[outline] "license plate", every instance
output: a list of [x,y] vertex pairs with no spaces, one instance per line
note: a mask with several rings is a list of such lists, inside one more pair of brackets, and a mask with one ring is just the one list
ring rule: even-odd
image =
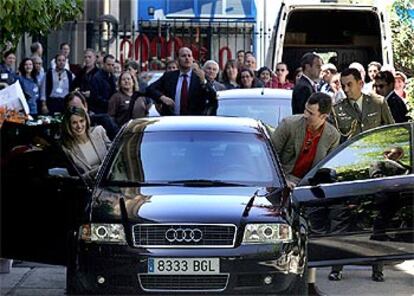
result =
[[185,274],[189,275],[202,274],[216,274],[220,273],[220,267],[219,258],[148,258],[148,274]]

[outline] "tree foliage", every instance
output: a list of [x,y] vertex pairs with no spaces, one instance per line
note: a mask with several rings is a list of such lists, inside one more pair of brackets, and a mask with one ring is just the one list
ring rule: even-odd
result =
[[33,35],[45,35],[51,30],[55,30],[61,27],[65,21],[74,20],[82,12],[83,4],[82,0],[0,0],[0,50],[10,46],[16,47],[21,37],[26,33]]
[[410,114],[413,119],[414,117],[414,44],[414,25],[408,13],[408,9],[414,9],[414,5],[412,0],[395,0],[391,8],[391,21],[390,23],[392,32],[393,48],[395,68],[407,74],[410,78],[407,83],[406,91],[409,104]]
[[408,9],[414,8],[411,0],[395,0],[392,6],[391,13],[391,24],[390,22],[393,38],[393,47],[395,67],[400,70],[401,70],[410,76],[414,76],[414,26],[408,13]]

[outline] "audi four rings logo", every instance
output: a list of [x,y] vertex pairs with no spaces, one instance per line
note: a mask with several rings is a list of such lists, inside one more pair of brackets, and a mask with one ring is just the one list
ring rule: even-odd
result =
[[201,230],[197,228],[192,229],[190,228],[179,228],[175,229],[173,228],[169,228],[165,233],[165,237],[167,241],[171,243],[176,242],[180,243],[183,242],[188,242],[186,243],[194,242],[196,243],[201,241],[203,235]]

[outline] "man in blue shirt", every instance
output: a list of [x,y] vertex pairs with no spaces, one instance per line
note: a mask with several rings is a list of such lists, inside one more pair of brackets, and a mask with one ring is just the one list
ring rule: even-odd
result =
[[15,65],[16,59],[15,53],[13,51],[9,50],[10,51],[6,51],[3,55],[3,61],[0,65],[0,83],[5,83],[9,85],[13,84],[16,81],[17,77],[16,73],[13,69]]

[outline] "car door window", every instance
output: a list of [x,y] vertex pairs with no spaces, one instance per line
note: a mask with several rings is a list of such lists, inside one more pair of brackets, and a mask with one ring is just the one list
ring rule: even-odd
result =
[[375,132],[369,133],[354,142],[336,155],[322,167],[333,171],[336,175],[336,182],[343,182],[357,180],[364,180],[368,179],[406,174],[410,172],[412,166],[410,157],[411,153],[410,140],[410,132],[408,128],[399,126]]

